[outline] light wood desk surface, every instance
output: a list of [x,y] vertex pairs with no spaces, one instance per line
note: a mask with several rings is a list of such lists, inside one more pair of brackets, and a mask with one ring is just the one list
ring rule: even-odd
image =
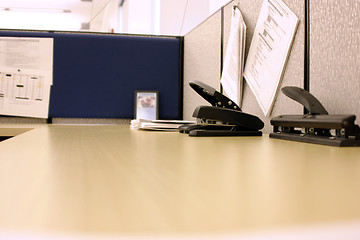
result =
[[128,125],[87,126],[55,125],[22,125],[0,124],[0,128],[19,128],[31,130],[0,143],[0,231],[36,231],[96,234],[203,234],[255,231],[304,225],[356,221],[360,221],[360,148],[342,148],[270,139],[266,134],[262,137],[235,137],[195,138],[175,132],[150,132],[131,130]]

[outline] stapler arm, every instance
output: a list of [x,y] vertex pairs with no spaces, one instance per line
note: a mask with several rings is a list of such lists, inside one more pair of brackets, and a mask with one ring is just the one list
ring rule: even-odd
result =
[[351,114],[345,115],[330,115],[319,101],[311,94],[303,89],[296,87],[286,87],[281,89],[284,94],[290,98],[300,103],[308,110],[309,114],[299,115],[283,115],[277,116],[271,119],[271,123],[273,126],[273,133],[270,134],[270,137],[274,138],[320,144],[336,146],[360,146],[360,128],[355,123],[356,116]]
[[261,136],[262,132],[258,131],[264,127],[264,123],[257,117],[240,111],[224,108],[215,107],[211,106],[198,106],[193,113],[193,117],[197,118],[197,127],[192,128],[189,132],[189,136]]
[[200,106],[195,109],[193,115],[197,120],[197,124],[182,126],[179,129],[180,132],[189,134],[189,136],[261,136],[262,132],[258,130],[263,129],[264,124],[258,117],[242,112],[240,107],[230,99],[213,88],[199,81],[193,81],[188,84],[200,95],[213,106]]
[[222,108],[207,106],[198,106],[195,110],[192,117],[196,117],[199,123],[210,124],[224,124],[236,126],[238,129],[251,130],[258,130],[263,128],[264,124],[258,117],[239,111],[234,110],[230,109]]

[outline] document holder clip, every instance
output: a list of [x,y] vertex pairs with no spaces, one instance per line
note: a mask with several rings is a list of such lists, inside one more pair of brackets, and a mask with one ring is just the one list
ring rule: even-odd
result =
[[179,132],[189,134],[189,136],[261,136],[263,132],[259,131],[264,127],[264,124],[258,117],[242,112],[240,107],[230,99],[213,88],[199,81],[191,81],[189,84],[195,91],[213,106],[200,106],[195,109],[193,115],[197,120],[197,124],[189,125],[184,125],[179,128]]
[[281,90],[285,95],[301,104],[308,110],[309,114],[299,115],[283,115],[277,116],[271,119],[271,125],[273,125],[273,133],[270,134],[270,137],[279,139],[296,141],[341,147],[350,146],[360,146],[360,131],[359,126],[355,124],[356,115],[329,115],[328,113],[319,100],[307,91],[297,87],[289,86],[281,89]]

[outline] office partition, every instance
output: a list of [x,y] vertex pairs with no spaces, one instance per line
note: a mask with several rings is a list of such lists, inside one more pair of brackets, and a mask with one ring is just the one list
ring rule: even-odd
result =
[[[185,42],[184,53],[185,64],[184,71],[184,118],[191,119],[192,110],[201,103],[194,97],[187,93],[188,89],[187,82],[191,80],[197,80],[202,81],[220,90],[220,80],[222,64],[231,26],[231,14],[233,6],[237,5],[241,10],[247,29],[245,57],[245,62],[247,56],[263,0],[236,0],[229,3],[200,25],[184,37]],[[284,1],[300,20],[293,44],[285,70],[280,87],[291,85],[303,87],[304,83],[304,10],[305,5],[303,0],[288,0]],[[299,104],[279,93],[275,101],[272,113],[268,118],[263,114],[258,104],[254,95],[244,81],[244,92],[242,108],[245,112],[259,116],[265,124],[263,132],[271,132],[272,128],[270,124],[271,117],[280,114],[302,114],[304,108]],[[191,63],[187,62],[190,58]]]
[[330,114],[355,114],[358,118],[355,123],[359,124],[360,112],[360,103],[359,105],[360,92],[360,1],[354,0],[318,0],[314,1],[310,1],[309,9],[310,15],[310,92],[316,96],[323,104]]
[[[230,30],[232,6],[237,5],[240,9],[247,27],[245,58],[246,59],[263,0],[236,0],[228,3],[183,37],[171,37],[78,33],[7,31],[0,31],[0,36],[18,36],[55,37],[54,60],[54,85],[51,93],[50,108],[50,117],[81,118],[133,118],[133,94],[135,90],[160,90],[160,118],[193,120],[192,113],[198,105],[209,105],[198,94],[189,87],[189,81],[194,80],[202,81],[221,92],[220,79]],[[360,2],[348,0],[319,0],[315,1],[303,0],[283,0],[296,15],[300,21],[288,59],[279,89],[285,86],[297,86],[307,89],[319,99],[331,114],[355,114],[360,117],[360,107],[356,100],[360,97],[359,67],[360,40],[359,36],[360,14]],[[290,99],[279,91],[270,116],[264,116],[254,95],[245,81],[242,108],[245,112],[259,116],[265,123],[264,133],[273,131],[269,121],[274,116],[282,114],[302,114],[304,110],[300,104]]]
[[130,119],[134,117],[134,91],[139,90],[157,90],[159,94],[159,118],[164,119],[182,119],[182,37],[164,37],[133,35],[54,32],[32,31],[0,31],[0,37],[45,37],[54,39],[53,84],[51,91],[49,111],[49,118],[123,118]]
[[222,15],[221,11],[217,11],[217,12],[204,21],[191,31],[184,36],[184,103],[183,101],[184,107],[183,113],[186,120],[192,120],[192,114],[195,108],[200,105],[209,105],[203,98],[190,88],[189,81],[198,80],[210,85],[219,91],[220,90],[220,86],[219,82],[221,70],[221,43]]

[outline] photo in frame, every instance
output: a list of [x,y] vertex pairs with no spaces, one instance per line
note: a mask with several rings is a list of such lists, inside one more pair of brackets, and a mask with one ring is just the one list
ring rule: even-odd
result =
[[143,91],[137,90],[139,91],[135,91],[135,103],[134,118],[137,119],[157,120],[158,118],[158,114],[159,104],[158,91]]

